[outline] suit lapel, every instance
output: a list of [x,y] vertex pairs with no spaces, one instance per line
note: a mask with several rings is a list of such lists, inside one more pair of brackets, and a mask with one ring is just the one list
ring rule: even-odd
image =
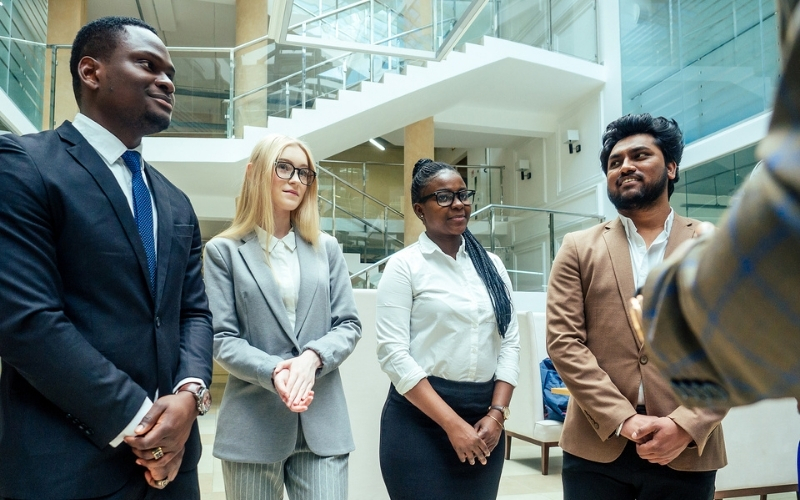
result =
[[305,321],[308,316],[320,281],[323,268],[319,253],[311,245],[301,238],[298,233],[296,237],[298,257],[300,264],[300,284],[298,302],[296,311],[295,332],[298,338],[302,327]]
[[674,216],[672,227],[665,251],[665,258],[669,256],[679,245],[685,241],[694,237],[695,233],[694,221],[676,214]]
[[626,312],[626,319],[628,323],[630,332],[638,347],[643,347],[634,332],[633,326],[630,321],[630,315],[628,303],[635,291],[635,283],[634,279],[629,246],[625,229],[618,217],[607,223],[606,230],[603,235],[607,245],[618,290]]
[[145,251],[129,204],[116,179],[106,164],[94,149],[72,125],[67,123],[56,129],[64,141],[72,145],[66,148],[69,153],[82,167],[88,171],[108,199],[110,204],[115,212],[124,232],[134,251],[140,266],[141,273],[145,283],[149,283],[149,271]]
[[152,174],[150,165],[145,162],[145,170],[154,199],[157,215],[157,229],[158,237],[156,281],[156,304],[159,304],[162,296],[167,274],[169,270],[170,254],[174,228],[173,223],[172,208],[167,189],[162,179],[158,176]]
[[239,252],[258,286],[268,305],[277,319],[285,335],[299,348],[296,337],[292,331],[286,310],[280,295],[278,286],[274,279],[271,271],[265,261],[264,251],[260,245],[256,233],[252,232],[243,238],[244,244],[239,247]]

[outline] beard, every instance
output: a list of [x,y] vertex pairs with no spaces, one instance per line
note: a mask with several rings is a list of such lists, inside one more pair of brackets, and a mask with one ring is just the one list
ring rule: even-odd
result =
[[630,191],[623,193],[618,190],[613,192],[609,187],[607,192],[609,199],[618,211],[623,211],[638,210],[650,207],[667,190],[668,182],[668,172],[665,166],[663,171],[663,175],[652,184],[643,184],[639,190],[634,192]]

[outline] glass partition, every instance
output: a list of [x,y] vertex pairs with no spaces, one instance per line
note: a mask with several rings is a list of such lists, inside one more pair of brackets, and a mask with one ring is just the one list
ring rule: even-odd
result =
[[671,0],[660,2],[644,2],[633,0],[620,0],[620,9],[623,111],[627,113],[648,113],[675,118],[681,126],[687,144],[770,108],[779,69],[779,58],[775,2],[771,0]]
[[738,190],[748,177],[758,162],[755,153],[756,146],[751,146],[681,172],[680,177],[669,203],[678,214],[704,221],[718,223],[723,213],[730,205]]
[[34,126],[41,129],[44,113],[44,80],[46,45],[42,43],[32,42],[8,37],[0,36],[0,87],[17,106]]
[[41,127],[44,114],[44,86],[48,1],[44,0],[6,0],[0,3],[0,87],[37,129]]

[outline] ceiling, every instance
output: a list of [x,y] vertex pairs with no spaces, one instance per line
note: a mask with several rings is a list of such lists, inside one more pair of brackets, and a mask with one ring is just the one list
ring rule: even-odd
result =
[[119,15],[140,18],[140,8],[143,19],[156,28],[168,47],[233,47],[235,43],[235,0],[87,0],[87,20],[90,21],[104,16]]

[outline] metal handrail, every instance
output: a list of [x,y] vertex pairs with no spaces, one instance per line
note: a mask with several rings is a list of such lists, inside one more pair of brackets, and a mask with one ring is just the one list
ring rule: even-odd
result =
[[300,70],[279,79],[260,86],[256,88],[233,97],[234,102],[238,100],[280,83],[286,82],[295,77],[309,72],[309,71],[328,64],[335,61],[351,56],[354,53],[348,53],[334,57]]
[[320,171],[331,176],[339,182],[353,189],[363,196],[375,202],[385,209],[387,209],[397,215],[401,218],[405,218],[403,213],[384,203],[373,196],[363,191],[342,178],[331,172],[320,165],[317,165]]
[[519,206],[495,204],[490,204],[472,213],[470,218],[474,218],[485,211],[489,211],[492,209],[502,209],[517,210],[562,215],[599,219],[601,221],[605,219],[605,217],[598,214],[586,214],[571,212],[545,209]]
[[[377,233],[386,235],[387,231],[386,228],[382,229],[374,225],[370,222],[363,218],[353,213],[348,210],[341,207],[337,206],[330,200],[322,196],[318,196],[319,200],[321,200],[327,203],[332,206],[335,210],[339,210],[343,212],[349,216],[357,220],[359,223],[372,229]],[[394,241],[400,244],[404,243],[392,236],[391,237]]]
[[[374,269],[375,269],[386,263],[393,255],[389,255],[373,263],[357,272],[350,275],[351,281],[358,276],[362,274],[367,274]],[[408,246],[411,247],[419,243],[416,242]]]
[[6,40],[19,43],[32,45],[39,46],[45,48],[52,46],[45,43],[20,39],[13,37],[2,35],[0,35],[0,40]]

